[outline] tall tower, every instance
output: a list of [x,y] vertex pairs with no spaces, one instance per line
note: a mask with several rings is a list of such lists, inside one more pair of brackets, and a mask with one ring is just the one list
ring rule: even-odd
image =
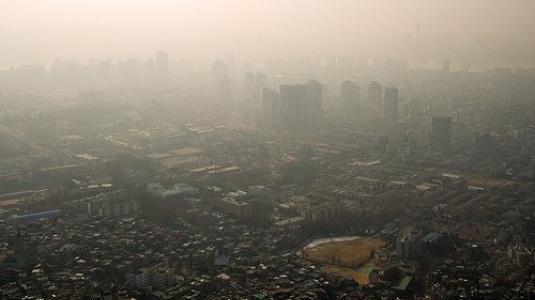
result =
[[360,108],[360,90],[357,84],[351,81],[347,80],[341,84],[341,89],[340,91],[341,95],[341,99],[344,107],[349,108],[351,113],[356,113]]
[[368,89],[368,105],[370,112],[375,118],[379,117],[382,111],[383,99],[383,89],[380,83],[374,81],[369,84]]
[[169,63],[168,54],[164,51],[161,50],[156,53],[155,68],[155,74],[157,79],[160,80],[166,80],[168,79],[169,67]]
[[323,86],[318,81],[314,80],[309,80],[306,86],[306,100],[307,114],[306,118],[307,118],[306,122],[308,125],[315,126],[319,125],[322,116],[323,94]]
[[399,130],[399,125],[398,121],[399,115],[399,106],[398,89],[395,87],[389,87],[385,88],[384,99],[384,118],[383,120],[385,137],[386,135],[390,141],[396,141],[398,136]]
[[280,103],[281,119],[283,126],[298,128],[305,128],[308,126],[314,126],[318,125],[322,114],[323,92],[323,88],[321,84],[314,80],[312,80],[305,84],[287,85],[280,85]]
[[274,126],[278,126],[280,119],[280,107],[279,96],[275,90],[271,88],[262,88],[262,122],[267,125]]
[[228,65],[222,60],[217,60],[212,63],[212,75],[213,77],[217,100],[225,105],[224,109],[228,109],[229,107],[228,105],[232,103],[233,92],[232,87],[232,80],[230,79],[230,75]]
[[451,117],[432,117],[432,128],[430,140],[431,148],[436,151],[446,151],[450,148],[451,144],[452,122]]

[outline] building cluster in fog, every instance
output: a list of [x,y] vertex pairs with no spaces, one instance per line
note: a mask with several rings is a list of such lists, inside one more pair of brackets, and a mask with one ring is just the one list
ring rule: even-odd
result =
[[[360,11],[352,9],[369,1],[325,3],[297,1],[234,6],[217,1],[184,1],[179,4],[107,3],[107,13],[93,18],[92,4],[70,4],[57,11],[42,3],[34,3],[26,10],[16,4],[0,4],[0,20],[6,20],[6,48],[21,51],[0,54],[0,65],[9,60],[11,67],[0,68],[0,299],[162,299],[370,299],[535,299],[535,68],[530,67],[533,57],[529,13],[512,4],[504,11],[498,3],[463,4],[468,7],[420,0],[420,15],[395,2]],[[58,58],[43,66],[37,62],[51,54],[31,42],[33,23],[41,20],[51,49],[66,47],[59,55],[78,45],[81,58]],[[52,39],[49,30],[64,20],[80,17],[65,33],[87,22],[95,26],[78,32],[67,42]],[[113,25],[120,19],[129,35],[113,35]],[[29,45],[34,45],[36,58],[20,65]],[[85,5],[84,14],[66,14],[54,19],[58,12],[73,11],[75,5]],[[104,28],[100,36],[89,34],[77,45],[78,36]],[[135,52],[128,50],[128,41],[138,41]],[[96,41],[112,36],[106,47]],[[221,23],[220,14],[234,17]],[[505,18],[514,12],[516,23]],[[179,22],[183,34],[175,37]]]
[[[533,296],[534,238],[532,232],[535,218],[533,201],[535,133],[532,129],[535,72],[531,69],[493,69],[485,72],[445,69],[390,68],[387,62],[331,66],[328,59],[307,69],[307,75],[291,71],[295,60],[267,62],[263,65],[239,64],[231,54],[202,69],[177,68],[162,50],[146,63],[144,78],[119,61],[90,76],[91,65],[57,70],[58,62],[47,69],[24,68],[2,72],[2,105],[0,225],[3,233],[0,268],[2,297],[12,299],[23,297],[89,297],[177,299],[245,297],[311,299],[362,297],[383,297],[447,299],[452,297],[515,298]],[[344,273],[333,267],[345,260],[334,253],[329,262],[313,261],[303,246],[313,238],[336,235],[363,237],[383,246],[373,251],[366,263],[344,263]]]

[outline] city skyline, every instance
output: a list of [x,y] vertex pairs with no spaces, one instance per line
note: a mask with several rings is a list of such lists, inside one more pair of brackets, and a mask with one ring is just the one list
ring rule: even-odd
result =
[[458,300],[535,300],[535,1],[531,0],[284,0],[0,0],[0,300],[195,300]]
[[283,1],[269,2],[257,0],[253,1],[170,1],[160,0],[155,2],[137,1],[73,1],[57,0],[35,1],[27,0],[14,2],[3,0],[0,4],[0,33],[4,46],[0,51],[0,67],[4,68],[23,64],[48,64],[56,58],[79,58],[83,61],[106,58],[123,59],[130,57],[147,57],[159,49],[165,49],[173,58],[189,60],[213,60],[221,53],[231,52],[245,61],[257,61],[272,57],[387,57],[439,61],[447,58],[464,63],[471,62],[475,67],[517,66],[534,63],[535,38],[529,33],[535,23],[530,12],[535,11],[535,3],[526,0],[502,1],[430,1],[412,0],[408,3],[385,1],[351,1],[341,0],[327,3],[322,1]]

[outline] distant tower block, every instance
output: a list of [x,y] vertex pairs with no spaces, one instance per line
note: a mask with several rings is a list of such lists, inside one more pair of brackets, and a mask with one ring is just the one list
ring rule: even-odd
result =
[[397,140],[399,133],[399,100],[398,95],[399,93],[397,87],[389,87],[385,89],[384,100],[384,134],[388,137],[391,142]]
[[369,84],[368,89],[368,107],[373,116],[377,118],[379,117],[382,110],[383,95],[383,89],[380,83],[374,81]]
[[351,81],[347,80],[341,84],[341,91],[340,89],[342,103],[344,107],[349,109],[350,113],[355,114],[361,110],[360,95],[360,90],[357,84]]
[[286,85],[280,85],[280,99],[281,125],[285,127],[304,129],[308,127],[316,127],[320,122],[322,116],[323,94],[323,86],[318,82],[314,80],[310,80],[306,84]]
[[156,53],[155,68],[155,74],[158,80],[164,81],[168,79],[169,71],[169,61],[168,54],[164,51],[159,51]]
[[451,117],[433,117],[432,122],[432,128],[430,140],[432,149],[436,151],[448,151],[451,145],[452,123]]

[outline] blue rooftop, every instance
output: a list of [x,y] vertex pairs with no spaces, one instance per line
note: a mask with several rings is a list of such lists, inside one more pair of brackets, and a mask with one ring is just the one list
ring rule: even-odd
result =
[[423,237],[423,241],[426,242],[435,242],[439,240],[439,239],[443,237],[444,236],[440,233],[436,232],[431,232],[429,233]]

